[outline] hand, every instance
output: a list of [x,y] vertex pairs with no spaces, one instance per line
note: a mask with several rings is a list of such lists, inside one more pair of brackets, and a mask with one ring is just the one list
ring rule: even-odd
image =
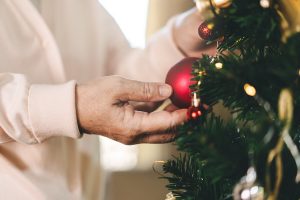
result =
[[174,30],[173,34],[175,42],[180,50],[187,56],[194,57],[198,57],[202,56],[203,53],[210,55],[214,55],[216,52],[216,43],[213,43],[209,45],[206,44],[207,42],[201,39],[199,35],[198,34],[198,28],[199,26],[205,19],[201,13],[196,9],[198,8],[194,8],[189,10],[184,13],[180,14],[177,18],[174,26]]
[[129,80],[115,76],[108,76],[86,84],[78,85],[76,89],[76,98],[77,114],[79,126],[84,132],[94,134],[102,135],[125,144],[150,143],[163,143],[172,141],[176,135],[173,129],[178,125],[182,123],[186,120],[186,109],[176,110],[172,109],[168,111],[149,112],[143,112],[136,109],[129,101],[144,102],[158,102],[166,99],[172,94],[172,89],[169,85],[161,83],[147,83]]

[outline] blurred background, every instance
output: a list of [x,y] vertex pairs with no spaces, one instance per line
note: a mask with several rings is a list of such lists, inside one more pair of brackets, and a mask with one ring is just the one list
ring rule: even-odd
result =
[[[157,178],[160,176],[152,170],[154,161],[170,159],[172,155],[176,155],[176,151],[171,144],[157,145],[146,145],[126,146],[105,138],[100,138],[101,146],[101,164],[104,170],[104,183],[105,187],[104,200],[164,200],[168,192],[165,188],[166,181]],[[133,47],[143,48],[151,35],[165,25],[168,19],[172,16],[182,12],[194,6],[193,0],[103,0],[99,0],[100,2],[116,20],[127,38]]]

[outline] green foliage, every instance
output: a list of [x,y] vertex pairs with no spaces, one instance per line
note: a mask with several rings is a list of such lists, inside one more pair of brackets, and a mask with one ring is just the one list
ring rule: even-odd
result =
[[249,1],[241,0],[233,0],[231,6],[227,9],[221,9],[221,13],[216,14],[217,20],[222,22],[223,26],[222,29],[224,36],[224,42],[220,45],[220,49],[223,50],[240,49],[244,52],[264,52],[267,46],[268,51],[276,49],[280,44],[280,27],[279,18],[277,13],[275,7],[272,7],[267,9],[260,7],[260,0],[253,0]]
[[[223,121],[213,113],[209,112],[196,121],[190,121],[179,127],[180,136],[176,140],[177,149],[184,153],[179,157],[169,161],[164,165],[165,177],[169,182],[167,186],[179,200],[211,200],[232,199],[232,192],[234,187],[245,174],[250,165],[254,165],[258,173],[258,182],[265,187],[265,180],[268,154],[278,141],[283,125],[277,115],[279,94],[282,89],[288,88],[292,91],[294,111],[290,134],[294,139],[295,144],[300,148],[300,87],[299,83],[300,55],[300,33],[294,34],[285,44],[281,40],[280,21],[276,7],[278,1],[275,0],[270,8],[262,8],[257,0],[233,0],[231,5],[215,14],[216,23],[223,24],[222,28],[224,39],[219,47],[219,54],[214,57],[204,55],[194,64],[193,69],[194,80],[198,83],[190,87],[200,95],[202,101],[211,106],[221,103],[232,112],[232,120]],[[278,199],[283,200],[295,200],[300,198],[300,185],[294,182],[297,169],[293,158],[288,148],[285,146],[282,153],[283,163],[283,178]],[[249,84],[256,88],[256,97],[248,96],[244,90],[244,84]],[[276,167],[273,162],[271,167],[272,181],[276,180]],[[222,68],[216,68],[216,63],[222,63]]]
[[168,177],[169,176],[163,177],[171,183],[166,186],[171,190],[172,190],[175,197],[180,200],[208,199],[219,199],[217,200],[225,199],[229,199],[231,195],[227,196],[225,195],[230,189],[231,184],[229,182],[222,184],[216,184],[211,181],[206,175],[204,164],[200,162],[195,158],[184,155],[174,160],[170,161],[164,165],[164,171],[174,174]]

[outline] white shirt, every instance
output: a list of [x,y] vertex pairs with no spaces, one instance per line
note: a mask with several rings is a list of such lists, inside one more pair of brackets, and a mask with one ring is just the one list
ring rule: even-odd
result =
[[34,1],[34,5],[38,5],[40,12],[37,11],[29,0],[1,0],[0,5],[0,149],[0,199],[24,199],[28,200],[59,199],[100,199],[101,193],[101,169],[99,165],[98,140],[96,136],[86,135],[80,139],[77,123],[75,104],[75,88],[76,82],[85,82],[104,75],[117,74],[130,78],[147,81],[163,81],[168,70],[171,66],[183,57],[174,44],[172,37],[172,26],[174,21],[170,22],[168,26],[153,37],[144,50],[131,48],[115,22],[111,17],[96,0],[54,0]]
[[38,11],[40,8],[40,4],[41,2],[40,1],[42,0],[31,0],[33,5],[37,8]]

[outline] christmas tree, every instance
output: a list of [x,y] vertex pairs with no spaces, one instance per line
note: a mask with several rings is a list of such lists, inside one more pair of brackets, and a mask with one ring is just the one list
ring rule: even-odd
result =
[[[213,56],[204,55],[193,63],[192,70],[192,104],[188,111],[189,121],[177,129],[180,133],[176,141],[177,149],[182,152],[180,156],[163,163],[164,177],[169,182],[167,187],[172,193],[168,194],[167,199],[190,200],[221,200],[225,199],[244,200],[295,200],[300,199],[300,155],[298,150],[300,146],[300,31],[300,0],[196,0],[197,8],[208,19],[199,26],[199,35],[209,43],[218,41],[217,54]],[[232,118],[225,120],[214,112],[214,106],[219,102],[231,112]],[[178,94],[173,102],[181,101]]]

